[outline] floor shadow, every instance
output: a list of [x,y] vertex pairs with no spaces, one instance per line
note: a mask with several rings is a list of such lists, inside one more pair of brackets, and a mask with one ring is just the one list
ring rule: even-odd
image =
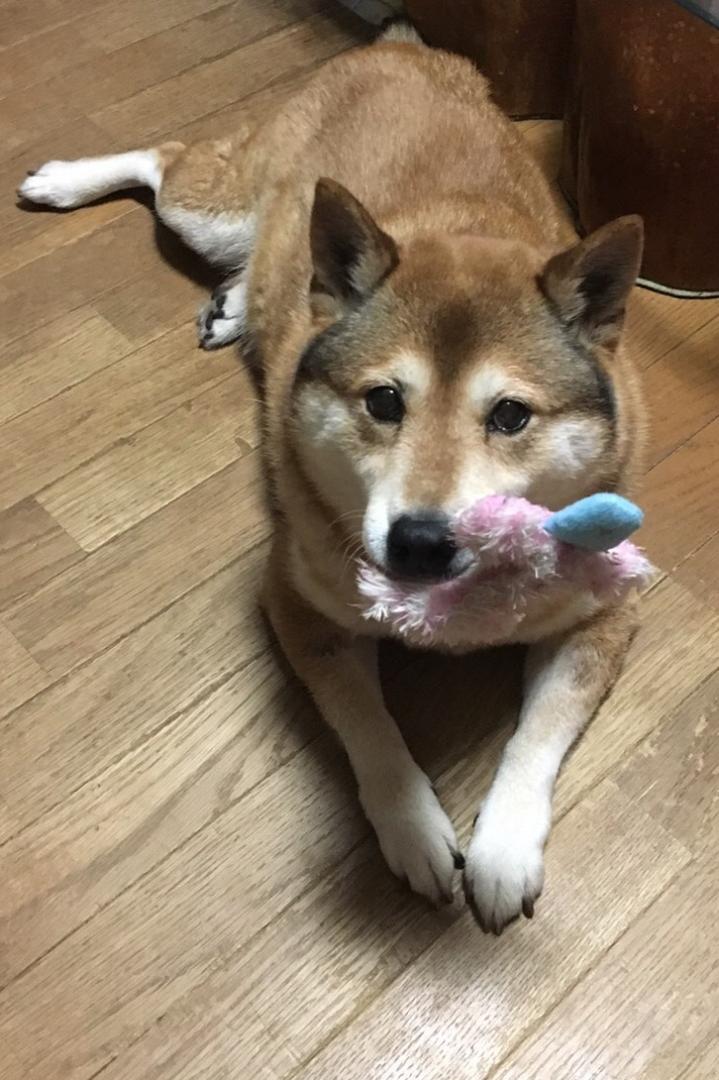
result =
[[[164,263],[196,284],[210,291],[218,285],[223,278],[223,274],[211,266],[182,242],[178,236],[163,224],[156,214],[154,208],[154,194],[146,188],[123,190],[94,200],[83,207],[90,207],[130,199],[146,208],[154,217],[154,238],[157,250]],[[37,204],[18,195],[15,205],[25,213],[62,216],[76,211],[73,209],[66,209]]]
[[209,264],[184,244],[182,240],[156,216],[154,217],[155,243],[160,256],[165,264],[203,288],[210,292],[220,283],[226,275]]
[[386,701],[417,761],[434,778],[456,768],[462,760],[482,753],[483,744],[490,742],[499,729],[506,728],[508,735],[515,723],[521,702],[522,672],[525,650],[519,647],[490,649],[462,656],[448,656],[437,652],[408,650],[388,641],[381,650],[381,667]]
[[[104,195],[90,202],[83,204],[82,209],[121,201],[130,198],[146,206],[152,211],[154,195],[143,188],[126,189],[108,195]],[[78,208],[62,208],[33,202],[18,194],[16,198],[16,207],[26,213],[60,216],[75,213]]]
[[[445,799],[449,790],[470,808],[459,818],[452,813],[461,845],[465,847],[473,815],[483,795],[484,782],[493,771],[498,750],[509,737],[519,709],[524,648],[501,648],[458,658],[427,652],[412,651],[389,641],[380,648],[383,688],[388,707],[401,728],[412,754],[433,782],[440,780],[440,797]],[[457,874],[454,903],[437,911],[394,876],[387,867],[369,823],[365,820],[357,796],[357,784],[338,737],[322,721],[289,665],[270,631],[268,637],[287,682],[286,702],[302,729],[306,750],[312,760],[311,784],[322,783],[317,797],[334,809],[328,813],[328,826],[343,833],[347,849],[339,860],[330,857],[315,883],[305,915],[313,922],[332,928],[350,952],[363,942],[362,948],[400,950],[412,957],[427,947],[456,920],[466,916]]]

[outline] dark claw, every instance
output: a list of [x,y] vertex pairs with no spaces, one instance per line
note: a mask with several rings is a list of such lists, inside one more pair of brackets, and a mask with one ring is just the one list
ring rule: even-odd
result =
[[37,170],[33,169],[29,169],[31,170],[27,170],[27,176],[34,176],[37,172]]
[[534,900],[530,898],[524,898],[522,902],[522,911],[526,918],[529,919],[533,918],[534,912]]
[[454,851],[452,852],[454,867],[458,870],[464,870],[465,866],[465,859],[463,855],[460,851]]
[[207,314],[205,320],[205,329],[210,332],[215,318],[215,312],[211,309]]
[[436,886],[439,893],[442,898],[442,903],[437,903],[435,906],[439,911],[443,905],[449,905],[453,903],[454,897],[451,890],[447,891],[444,889],[436,873],[432,871]]

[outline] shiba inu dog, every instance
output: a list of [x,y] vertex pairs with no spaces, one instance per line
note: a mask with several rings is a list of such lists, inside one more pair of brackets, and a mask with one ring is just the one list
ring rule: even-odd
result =
[[[119,188],[145,184],[155,191],[157,212],[195,251],[229,272],[197,319],[200,343],[209,349],[242,340],[263,369],[268,460],[278,519],[263,600],[282,647],[327,721],[340,735],[358,780],[360,800],[390,868],[433,902],[451,899],[455,874],[462,869],[466,897],[482,928],[497,933],[522,913],[530,917],[543,883],[543,851],[550,827],[552,790],[563,757],[614,682],[635,626],[634,604],[603,606],[582,593],[558,606],[536,602],[515,639],[529,644],[524,704],[464,856],[429,780],[415,763],[383,701],[376,665],[376,638],[386,630],[361,618],[354,559],[360,555],[400,580],[434,581],[463,573],[468,559],[448,527],[453,514],[490,492],[520,495],[555,509],[598,490],[631,492],[640,468],[644,418],[637,383],[621,340],[624,308],[642,258],[641,220],[621,218],[579,242],[519,135],[491,101],[485,80],[468,61],[426,47],[403,28],[389,30],[375,45],[337,57],[259,127],[190,148],[178,143],[99,158],[46,164],[24,180],[19,194],[36,203],[73,208]],[[452,646],[471,650],[471,639]]]

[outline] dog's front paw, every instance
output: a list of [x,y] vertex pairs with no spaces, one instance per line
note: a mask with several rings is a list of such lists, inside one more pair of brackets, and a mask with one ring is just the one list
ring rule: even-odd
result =
[[484,932],[499,935],[506,926],[523,914],[529,919],[533,916],[535,902],[541,893],[544,879],[543,854],[551,818],[550,800],[539,799],[530,804],[523,801],[520,806],[502,798],[493,798],[491,791],[478,818],[467,854],[464,875],[464,890],[467,901],[479,925]]
[[200,346],[207,350],[215,350],[238,340],[243,336],[245,325],[245,284],[239,280],[230,286],[224,284],[215,289],[208,303],[200,309],[197,320],[198,338]]
[[411,889],[436,905],[453,901],[453,880],[455,871],[464,865],[452,824],[442,808],[429,780],[417,766],[400,776],[375,778],[371,784],[361,786],[360,797],[366,814],[376,833],[384,858],[394,874],[408,883]]

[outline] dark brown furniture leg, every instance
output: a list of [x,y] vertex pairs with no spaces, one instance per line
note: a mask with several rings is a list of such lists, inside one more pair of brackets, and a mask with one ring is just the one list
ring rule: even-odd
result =
[[568,95],[560,184],[575,205],[582,230],[590,231],[621,213],[639,213],[645,218],[646,238],[643,278],[670,291],[681,293],[719,293],[719,30],[671,0],[577,0],[571,81]]

